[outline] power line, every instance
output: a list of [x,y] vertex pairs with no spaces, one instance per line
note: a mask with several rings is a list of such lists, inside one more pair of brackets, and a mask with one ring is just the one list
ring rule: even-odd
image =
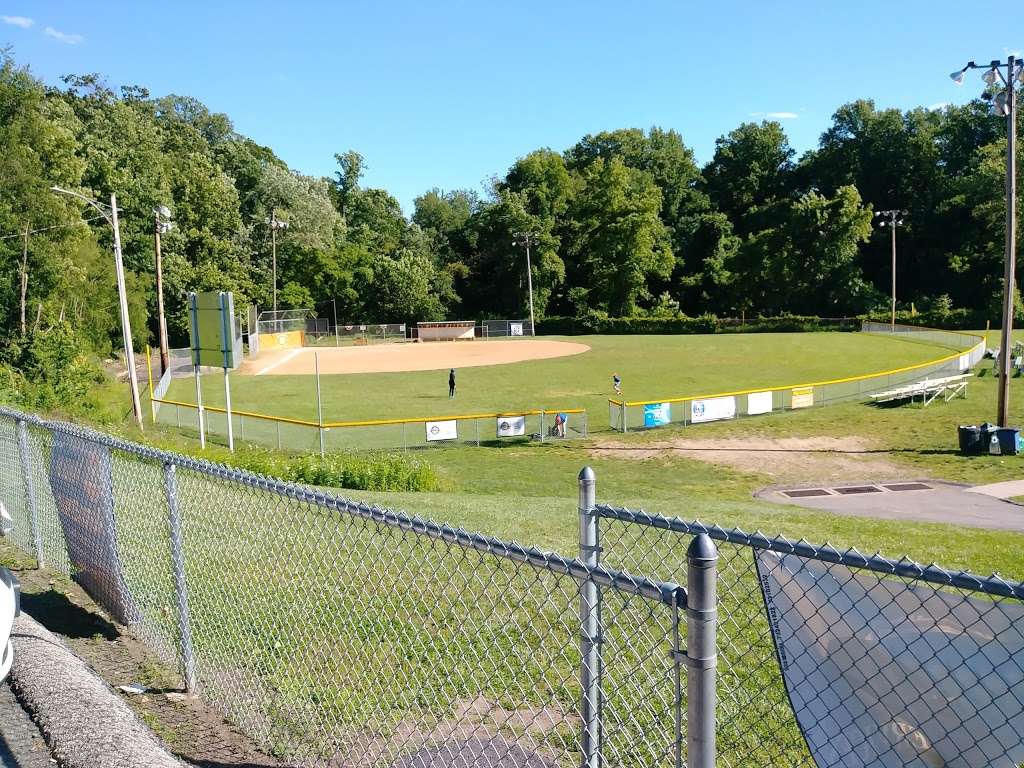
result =
[[[102,216],[95,216],[91,218],[69,223],[49,226],[31,230],[27,233],[30,235],[51,230],[72,227],[82,223],[89,223],[105,217]],[[22,231],[14,234],[0,236],[0,240],[4,240],[16,238],[23,238],[26,232]]]

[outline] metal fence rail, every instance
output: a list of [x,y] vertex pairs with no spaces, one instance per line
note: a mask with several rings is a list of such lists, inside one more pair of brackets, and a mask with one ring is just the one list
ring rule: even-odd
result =
[[[684,695],[681,672],[688,659],[678,639],[686,627],[687,589],[597,564],[597,543],[585,537],[576,559],[136,444],[68,424],[46,421],[0,407],[0,498],[13,513],[16,545],[76,580],[169,665],[180,670],[183,687],[201,695],[269,751],[295,764],[423,767],[428,766],[679,766],[686,752],[685,709],[697,701]],[[581,532],[595,521],[592,475],[581,475]]]
[[658,400],[628,401],[614,398],[608,400],[608,416],[610,428],[623,432],[674,423],[683,425],[723,419],[736,418],[804,408],[824,406],[867,399],[868,395],[927,378],[957,374],[967,371],[981,361],[985,352],[984,340],[975,334],[899,325],[864,322],[861,331],[868,333],[892,335],[911,341],[954,348],[959,351],[919,364],[843,378],[776,386],[765,386],[733,391],[662,398]]
[[1024,584],[995,576],[987,577],[859,552],[713,526],[600,504],[602,563],[684,582],[690,570],[683,552],[703,534],[718,542],[718,766],[961,766],[988,765],[1015,768],[1024,758],[1024,597]]

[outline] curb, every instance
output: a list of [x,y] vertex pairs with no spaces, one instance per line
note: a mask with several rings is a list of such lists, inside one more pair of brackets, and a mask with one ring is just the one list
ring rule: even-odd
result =
[[23,705],[33,716],[59,764],[68,768],[132,768],[145,765],[154,768],[183,768],[184,764],[170,755],[122,699],[58,638],[29,616],[22,613],[15,621],[12,633],[14,644],[14,659],[10,674],[11,685]]

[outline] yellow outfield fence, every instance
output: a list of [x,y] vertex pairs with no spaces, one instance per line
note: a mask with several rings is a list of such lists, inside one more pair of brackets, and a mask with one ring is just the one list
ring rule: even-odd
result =
[[[321,422],[232,409],[230,415],[233,434],[236,441],[295,451],[384,450],[400,448],[404,449],[459,444],[480,445],[484,443],[512,440],[559,440],[586,437],[588,433],[587,412],[581,408],[537,409],[433,416]],[[154,422],[172,426],[187,434],[198,435],[201,422],[207,439],[226,438],[228,414],[227,408],[203,404],[201,411],[197,404],[156,396],[150,376],[151,407]]]
[[647,400],[608,399],[609,427],[618,431],[653,428],[670,424],[693,424],[867,399],[869,395],[920,380],[970,371],[985,355],[985,340],[976,334],[912,326],[865,322],[861,332],[900,337],[909,341],[949,347],[957,351],[919,364],[847,377],[793,384],[757,387],[707,394],[695,394]]

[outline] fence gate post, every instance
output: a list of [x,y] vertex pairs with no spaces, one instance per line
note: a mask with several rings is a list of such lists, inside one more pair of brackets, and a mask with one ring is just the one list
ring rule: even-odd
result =
[[180,641],[180,651],[183,676],[187,695],[195,695],[195,664],[184,562],[181,517],[178,505],[177,494],[176,465],[168,462],[164,464],[165,488],[169,514],[170,544]]
[[716,650],[717,600],[717,548],[709,536],[702,533],[692,540],[687,551],[687,647],[686,654],[687,668],[687,768],[714,768],[716,757],[715,729],[716,725],[716,693],[715,686],[717,659]]
[[[580,587],[581,657],[580,677],[582,694],[581,709],[582,722],[581,745],[581,768],[602,768],[601,693],[602,662],[601,655],[601,597],[598,585],[592,579],[582,583]],[[595,511],[596,481],[594,471],[588,466],[581,470],[579,478],[580,558],[588,568],[596,568],[600,562],[600,554],[598,516]]]
[[29,514],[30,532],[33,540],[38,569],[45,566],[38,515],[38,510],[34,485],[29,458],[29,441],[26,421],[17,419],[17,435],[19,451],[19,455]]

